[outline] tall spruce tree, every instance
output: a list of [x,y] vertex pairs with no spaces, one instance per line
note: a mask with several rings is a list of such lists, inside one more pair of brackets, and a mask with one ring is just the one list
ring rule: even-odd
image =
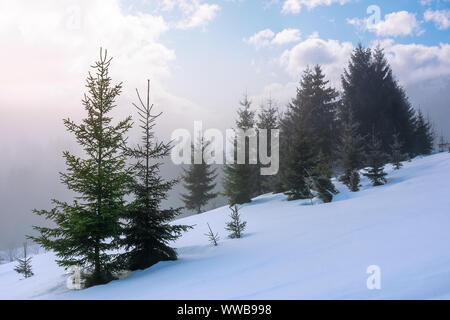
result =
[[[277,174],[273,178],[273,193],[284,193],[288,191],[287,186],[285,180],[287,176],[286,174],[289,167],[287,159],[284,157],[289,154],[288,151],[290,144],[289,134],[293,133],[294,127],[292,126],[291,117],[294,115],[285,111],[281,111],[278,115],[278,119],[279,139],[278,143],[279,145],[279,169]],[[289,111],[289,104],[287,109]]]
[[[216,170],[210,165],[205,162],[202,155],[202,164],[191,164],[188,170],[183,170],[184,187],[187,189],[188,193],[182,195],[183,200],[187,209],[194,210],[198,213],[202,213],[202,208],[211,200],[217,197],[217,193],[213,191],[216,186],[215,180],[217,176]],[[202,138],[192,149],[197,150],[203,155],[205,150],[208,145],[208,142],[204,143]]]
[[312,75],[313,85],[313,95],[309,97],[311,99],[310,103],[306,103],[303,105],[307,114],[307,120],[312,128],[313,138],[323,156],[323,160],[331,164],[334,159],[334,147],[337,142],[338,129],[337,114],[340,102],[338,99],[339,95],[337,91],[329,85],[329,81],[325,79],[325,75],[319,65],[316,65],[313,69]]
[[128,193],[127,185],[132,179],[131,173],[126,163],[127,157],[125,150],[126,139],[125,134],[132,127],[131,116],[115,124],[109,114],[116,107],[115,101],[121,92],[121,84],[112,86],[109,71],[111,60],[107,56],[107,52],[100,50],[100,59],[93,67],[95,74],[89,73],[87,80],[88,92],[82,102],[88,116],[79,125],[67,118],[64,123],[68,131],[74,134],[78,143],[84,150],[84,157],[78,157],[66,151],[64,156],[68,172],[61,174],[61,181],[70,190],[77,194],[73,203],[53,200],[55,207],[51,210],[35,210],[34,212],[54,222],[57,227],[33,227],[40,232],[40,236],[30,238],[47,249],[56,252],[58,265],[66,267],[76,265],[84,267],[87,275],[86,286],[106,283],[114,278],[114,272],[120,268],[114,252],[118,247],[117,241],[121,232],[121,219],[125,210],[124,196]]
[[334,138],[336,115],[336,101],[337,94],[335,90],[327,86],[328,82],[324,78],[320,67],[316,66],[313,71],[308,67],[303,74],[296,97],[288,107],[287,111],[281,121],[280,168],[280,175],[283,186],[290,200],[310,198],[312,192],[309,181],[310,172],[314,172],[317,164],[317,157],[321,152],[327,163],[332,159],[331,152]]
[[[258,116],[257,126],[259,130],[263,129],[267,132],[266,136],[267,146],[267,155],[271,155],[272,151],[271,138],[271,131],[274,129],[279,129],[278,113],[278,109],[275,105],[272,99],[268,99],[266,106],[261,106]],[[269,175],[265,176],[260,174],[260,169],[265,166],[258,161],[256,177],[256,184],[257,194],[263,194],[267,193],[272,192],[276,189],[277,179],[277,175]],[[259,140],[261,135],[258,135]],[[260,145],[258,142],[258,149]],[[258,154],[259,157],[259,151]]]
[[415,146],[415,154],[420,155],[424,155],[432,153],[434,142],[434,136],[433,132],[432,127],[429,121],[425,119],[421,110],[419,110],[417,115],[417,119],[415,129],[415,137],[416,141]]
[[384,170],[384,166],[387,160],[387,155],[383,152],[381,140],[377,138],[373,131],[370,142],[368,146],[367,161],[368,169],[363,175],[369,178],[372,182],[373,186],[378,186],[383,185],[387,182],[386,178],[387,174]]
[[343,122],[340,142],[337,147],[337,151],[340,164],[344,172],[343,173],[339,180],[343,183],[353,192],[359,191],[359,182],[360,184],[359,170],[363,167],[365,156],[365,142],[363,137],[358,133],[359,124],[354,121],[353,114],[350,110]]
[[129,155],[137,161],[134,167],[134,179],[129,185],[133,200],[129,205],[125,219],[126,223],[123,229],[123,236],[121,242],[127,252],[121,255],[121,261],[124,261],[130,270],[146,269],[160,261],[177,260],[177,255],[175,250],[168,245],[182,235],[182,231],[186,231],[191,227],[169,223],[180,213],[180,208],[176,209],[172,208],[162,209],[161,202],[166,199],[168,192],[179,180],[163,180],[159,173],[161,164],[159,161],[168,156],[171,149],[171,144],[155,140],[153,129],[157,120],[163,113],[152,114],[153,105],[150,104],[150,82],[148,80],[146,104],[142,100],[138,90],[136,90],[140,104],[133,104],[137,110],[142,131],[141,144],[136,147],[128,150]]
[[33,259],[27,255],[27,243],[23,243],[23,259],[19,258],[17,258],[19,265],[14,269],[17,273],[22,274],[25,278],[29,278],[35,274],[32,271],[31,261]]
[[[236,133],[237,138],[234,142],[237,146],[237,139],[244,139],[246,142],[244,147],[245,151],[245,163],[243,164],[236,163],[224,166],[224,172],[225,176],[223,182],[224,194],[229,200],[230,205],[241,204],[251,202],[252,197],[256,196],[256,182],[258,171],[258,166],[255,164],[250,164],[249,157],[250,149],[248,137],[241,137],[240,133]],[[238,111],[238,118],[236,122],[237,128],[244,131],[255,128],[255,112],[251,110],[251,101],[249,101],[246,94],[240,103],[241,107]]]
[[325,80],[325,76],[320,66],[317,65],[312,69],[308,67],[303,74],[300,86],[297,90],[297,96],[292,102],[292,111],[299,114],[300,121],[299,125],[307,126],[310,132],[311,138],[314,142],[316,149],[323,154],[324,158],[329,162],[334,158],[333,151],[333,147],[336,142],[337,128],[338,94],[336,90],[329,86],[329,81]]
[[379,47],[373,50],[363,48],[361,43],[354,51],[342,78],[343,94],[343,110],[345,114],[352,110],[355,119],[360,125],[358,130],[361,136],[370,136],[373,128],[380,136],[382,150],[389,153],[392,136],[397,131],[405,152],[414,153],[414,123],[415,119],[414,112],[403,89],[394,78],[392,70],[385,57],[383,50]]
[[289,128],[296,133],[291,136],[286,136],[287,128],[283,131],[282,152],[279,159],[282,160],[281,173],[281,179],[286,196],[287,194],[289,200],[306,199],[311,198],[311,185],[308,181],[309,176],[308,172],[314,171],[315,163],[315,153],[309,133],[306,128],[299,127],[301,128]]

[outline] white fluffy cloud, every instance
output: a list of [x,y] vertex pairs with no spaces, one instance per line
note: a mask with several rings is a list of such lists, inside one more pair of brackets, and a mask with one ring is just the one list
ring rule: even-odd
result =
[[283,53],[280,59],[280,64],[294,79],[298,79],[307,66],[312,66],[316,64],[320,64],[328,78],[335,86],[338,86],[340,77],[347,63],[354,46],[349,42],[340,42],[336,40],[325,40],[318,38],[309,38]]
[[273,38],[274,38],[275,34],[272,30],[268,29],[267,29],[260,31],[253,35],[247,39],[244,39],[244,43],[245,42],[254,46],[258,49],[262,47],[264,47],[270,45]]
[[300,30],[296,29],[284,29],[284,30],[278,33],[272,41],[273,44],[281,45],[289,43],[297,42],[301,40],[301,34]]
[[[27,113],[21,122],[30,127],[26,130],[21,131],[21,135],[29,136],[34,140],[40,139],[48,144],[48,137],[60,135],[64,130],[61,125],[61,119],[68,116],[79,118],[82,112],[80,101],[85,90],[84,83],[89,68],[98,57],[100,47],[108,49],[109,55],[114,57],[111,69],[111,75],[115,82],[123,81],[124,87],[119,103],[123,107],[116,109],[126,115],[133,113],[131,102],[136,100],[134,88],[143,88],[148,78],[152,79],[152,99],[157,106],[164,107],[165,115],[163,122],[173,119],[187,107],[197,108],[191,102],[170,94],[164,84],[171,77],[176,57],[175,52],[162,43],[161,37],[169,30],[169,26],[163,17],[149,14],[127,14],[122,11],[120,1],[86,0],[72,1],[70,5],[58,0],[44,0],[37,2],[22,0],[0,1],[0,37],[5,44],[0,51],[0,110],[0,133],[4,136],[17,129],[12,126],[22,114]],[[41,127],[39,134],[33,134],[37,126]],[[37,117],[41,118],[41,122],[34,121]],[[13,144],[15,139],[9,139]]]
[[182,17],[180,21],[176,23],[176,27],[180,29],[189,29],[199,27],[204,27],[212,21],[216,16],[220,8],[217,4],[213,4],[205,3],[201,0],[162,0],[161,6],[163,11],[171,11],[177,8],[180,10]]
[[395,12],[385,15],[385,18],[377,23],[372,25],[369,23],[368,19],[359,19],[357,18],[347,19],[347,23],[353,25],[359,29],[365,31],[369,31],[374,33],[378,36],[387,37],[391,37],[419,35],[423,33],[423,30],[421,30],[420,25],[416,18],[416,14],[411,13],[406,11],[398,11],[400,12]]
[[301,40],[301,31],[297,29],[285,29],[280,32],[276,34],[270,29],[267,29],[260,31],[253,35],[247,39],[244,39],[244,42],[254,46],[258,49],[264,47],[272,45],[282,45],[290,43],[297,42]]
[[[30,86],[34,94],[41,93],[39,86],[53,89],[80,83],[80,78],[85,74],[93,59],[97,58],[100,45],[108,49],[115,58],[114,70],[123,79],[138,77],[135,70],[141,70],[139,77],[145,77],[149,75],[158,79],[170,73],[169,65],[175,58],[175,53],[160,42],[160,38],[169,28],[163,17],[146,14],[128,15],[122,13],[118,0],[105,2],[101,0],[79,1],[69,4],[55,0],[43,0],[38,3],[23,0],[15,1],[1,1],[0,14],[0,35],[3,42],[9,44],[0,50],[0,83],[14,91],[19,91],[25,86]],[[8,98],[1,94],[0,99]]]
[[282,13],[287,14],[296,14],[300,12],[303,6],[307,7],[309,10],[314,8],[318,6],[327,6],[331,5],[335,3],[338,3],[342,5],[351,1],[353,0],[285,0],[283,4],[282,11]]
[[438,10],[434,11],[430,9],[428,9],[424,14],[424,18],[426,22],[432,21],[435,23],[436,27],[440,30],[445,30],[449,28],[450,26],[450,10]]
[[378,36],[399,36],[412,35],[419,30],[419,24],[416,18],[415,14],[404,11],[400,11],[398,12],[394,12],[386,15],[384,21],[380,21],[368,30],[374,31]]
[[[446,44],[442,43],[438,46],[428,46],[420,44],[398,44],[392,39],[387,39],[380,42],[374,42],[373,47],[379,44],[385,49],[386,56],[392,67],[394,73],[402,84],[407,85],[423,82],[442,77],[450,77],[450,44]],[[328,78],[336,87],[340,87],[340,77],[343,71],[347,66],[352,51],[355,47],[349,42],[340,42],[337,40],[325,40],[318,38],[310,38],[299,43],[289,50],[287,50],[280,56],[280,64],[293,79],[298,79],[307,66],[312,66],[316,64],[320,64]]]
[[442,43],[438,46],[427,46],[420,44],[396,44],[393,39],[388,39],[380,43],[385,50],[386,55],[392,67],[395,74],[402,83],[406,85],[450,76],[450,44],[446,44]]

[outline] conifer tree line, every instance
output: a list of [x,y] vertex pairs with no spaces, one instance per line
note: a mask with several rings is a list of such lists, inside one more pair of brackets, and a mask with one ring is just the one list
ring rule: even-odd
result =
[[280,170],[276,176],[262,177],[252,164],[240,165],[225,166],[224,193],[232,205],[250,202],[252,197],[269,192],[284,192],[290,200],[319,198],[322,202],[330,202],[337,193],[332,180],[334,175],[353,192],[359,191],[361,177],[360,172],[364,167],[363,174],[376,186],[386,183],[385,164],[392,163],[395,169],[400,169],[402,162],[418,155],[431,153],[434,146],[434,137],[433,128],[430,121],[424,117],[422,112],[412,107],[404,90],[398,83],[381,47],[365,48],[360,44],[353,52],[341,78],[342,86],[341,93],[331,86],[319,65],[309,67],[303,72],[296,94],[283,113],[278,112],[271,101],[260,109],[257,123],[255,113],[250,107],[251,102],[245,97],[238,112],[236,124],[238,128],[257,127],[271,129],[280,129]]
[[[354,51],[342,77],[342,93],[332,88],[320,66],[308,67],[303,73],[295,96],[282,113],[271,99],[257,111],[253,110],[251,100],[245,95],[237,112],[235,127],[244,130],[267,130],[268,137],[273,129],[280,129],[280,169],[275,176],[262,176],[258,150],[251,150],[250,138],[236,136],[235,140],[244,138],[246,155],[242,162],[223,166],[223,193],[229,201],[232,221],[226,225],[233,238],[240,238],[246,225],[238,211],[238,205],[250,202],[256,196],[270,192],[286,194],[289,200],[309,199],[312,205],[315,199],[330,203],[338,192],[332,178],[337,177],[354,193],[360,188],[360,170],[376,186],[386,183],[385,164],[390,163],[400,170],[401,162],[420,154],[428,154],[433,150],[434,138],[432,124],[420,112],[413,109],[403,89],[397,82],[381,48],[369,49],[359,45]],[[177,259],[177,254],[171,243],[192,227],[172,222],[182,208],[163,208],[162,203],[179,179],[165,180],[160,174],[161,163],[169,154],[173,145],[156,139],[154,130],[161,113],[155,114],[151,102],[150,81],[144,98],[137,90],[137,101],[134,105],[138,118],[127,117],[118,121],[111,116],[122,89],[122,84],[113,84],[109,71],[112,60],[101,50],[99,60],[92,67],[94,72],[87,74],[87,92],[82,101],[86,116],[79,124],[69,119],[64,120],[65,127],[75,138],[84,151],[82,156],[63,152],[67,170],[60,174],[61,183],[76,194],[72,202],[52,200],[54,207],[49,210],[34,210],[35,213],[53,222],[53,227],[34,226],[39,236],[28,237],[46,249],[56,252],[58,265],[65,267],[82,266],[86,286],[108,283],[122,270],[135,270],[148,268],[158,262]],[[218,196],[216,189],[217,170],[203,161],[184,170],[182,176],[186,192],[181,195],[187,209],[200,213],[211,200]],[[131,146],[126,136],[135,124],[141,129],[141,138],[138,146]],[[208,145],[207,141],[194,141],[192,149],[203,154]],[[208,238],[217,246],[218,236],[209,228]],[[257,155],[256,162],[250,161],[252,152]],[[268,155],[273,151],[268,138]]]

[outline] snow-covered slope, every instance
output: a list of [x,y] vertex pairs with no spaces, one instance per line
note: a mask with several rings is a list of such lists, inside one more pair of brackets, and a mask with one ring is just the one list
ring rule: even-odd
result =
[[[65,287],[66,274],[53,262],[54,254],[48,253],[34,257],[34,277],[22,281],[13,270],[14,264],[0,265],[0,298],[115,299],[348,299],[383,299],[450,298],[450,154],[446,153],[415,159],[396,172],[389,169],[389,184],[379,187],[370,187],[368,181],[363,179],[363,191],[351,194],[344,186],[336,184],[341,192],[331,204],[310,205],[308,201],[287,202],[283,195],[264,195],[241,208],[242,217],[248,222],[244,238],[235,240],[227,239],[224,227],[230,211],[225,207],[178,221],[196,227],[187,233],[176,243],[180,259],[174,262],[160,263],[146,270],[133,273],[127,278],[85,290],[69,292]],[[371,264],[381,268],[381,290],[367,290],[366,281],[369,276],[366,271]],[[207,222],[213,230],[219,232],[222,239],[218,247],[211,246],[204,235],[207,231]]]

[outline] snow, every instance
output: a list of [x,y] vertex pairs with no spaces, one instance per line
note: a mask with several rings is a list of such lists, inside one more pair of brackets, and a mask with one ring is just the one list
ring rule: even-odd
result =
[[[247,222],[244,239],[228,239],[224,228],[231,211],[226,207],[216,209],[203,214],[184,218],[176,222],[196,226],[174,244],[179,253],[179,261],[160,263],[146,270],[135,272],[121,280],[80,291],[70,291],[64,286],[68,275],[54,263],[54,253],[33,256],[34,277],[22,280],[13,270],[15,263],[0,264],[0,299],[298,299],[450,299],[450,153],[441,153],[408,161],[401,170],[395,171],[388,165],[389,180],[386,186],[372,187],[367,179],[362,178],[363,190],[352,194],[343,185],[336,183],[340,193],[332,203],[311,205],[309,200],[288,202],[282,194],[260,196],[240,210],[242,216]],[[366,271],[370,265],[378,265],[381,271],[381,290],[369,290],[365,284],[369,275]],[[213,247],[204,234],[208,232],[207,222],[221,237],[219,247]]]

